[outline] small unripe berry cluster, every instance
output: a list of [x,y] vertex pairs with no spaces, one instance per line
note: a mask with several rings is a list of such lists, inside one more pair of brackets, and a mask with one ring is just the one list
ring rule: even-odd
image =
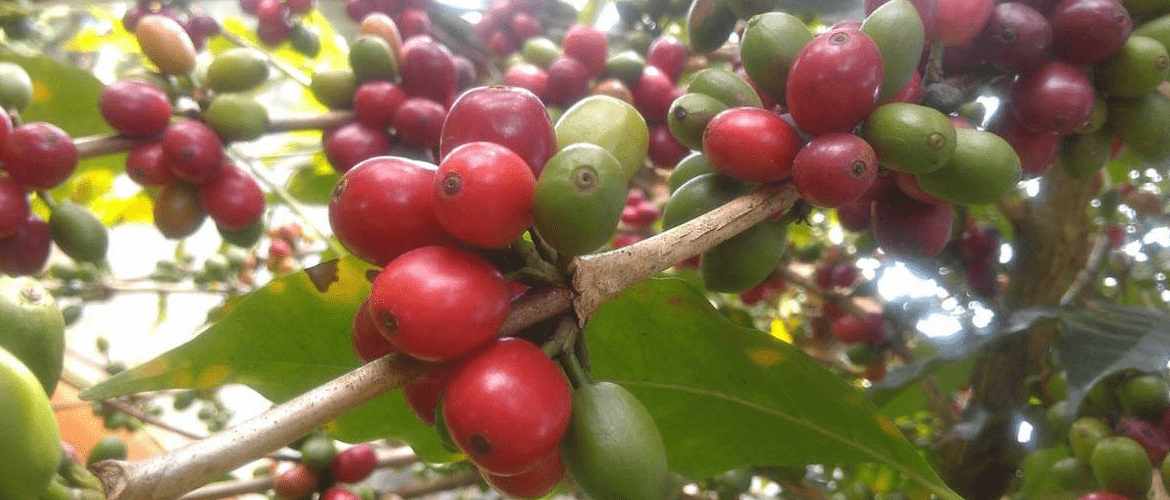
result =
[[[275,480],[274,491],[276,498],[284,500],[302,500],[316,494],[320,500],[364,500],[365,496],[358,493],[369,493],[368,489],[361,489],[351,486],[366,480],[377,467],[377,458],[374,448],[368,444],[357,444],[338,452],[333,441],[323,434],[313,434],[301,443],[302,462],[281,473]],[[342,484],[352,485],[347,487]]]

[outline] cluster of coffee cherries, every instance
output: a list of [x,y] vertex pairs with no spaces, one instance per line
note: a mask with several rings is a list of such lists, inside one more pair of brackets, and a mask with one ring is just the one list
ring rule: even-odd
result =
[[353,109],[357,121],[324,132],[323,139],[325,154],[337,171],[344,173],[363,160],[392,153],[433,162],[436,157],[444,119],[458,92],[474,84],[477,75],[474,66],[467,58],[452,55],[448,48],[427,35],[416,35],[403,42],[396,23],[384,14],[377,12],[365,16],[361,24],[361,35],[351,43],[349,55],[350,68],[322,70],[313,75],[311,89],[318,100],[331,109]]
[[172,1],[167,2],[156,0],[138,0],[127,9],[122,18],[122,25],[127,32],[135,33],[139,20],[148,15],[160,15],[175,21],[187,34],[196,49],[201,50],[205,45],[207,38],[220,34],[221,26],[215,18],[205,13],[199,12],[192,13],[186,10],[188,2]]
[[239,0],[239,7],[245,13],[256,16],[257,22],[256,36],[267,47],[277,47],[288,41],[293,49],[309,57],[314,57],[320,52],[320,42],[318,34],[300,21],[302,17],[310,14],[315,9],[315,0]]
[[494,0],[488,7],[475,27],[477,36],[488,48],[493,55],[503,58],[513,54],[530,39],[540,36],[544,32],[540,17],[550,2],[539,0]]
[[1091,388],[1078,409],[1070,407],[1063,375],[1053,376],[1044,387],[1045,395],[1056,401],[1047,409],[1046,420],[1053,435],[1065,439],[1071,451],[1070,455],[1055,462],[1048,473],[1057,487],[1073,494],[1082,494],[1081,500],[1117,500],[1146,498],[1158,476],[1151,473],[1160,468],[1162,481],[1170,485],[1170,461],[1166,458],[1170,447],[1170,392],[1164,372],[1147,373],[1128,370],[1107,376]]
[[687,64],[687,47],[675,38],[666,35],[653,41],[645,57],[630,49],[611,55],[606,34],[591,26],[578,24],[569,28],[559,46],[547,37],[538,36],[527,39],[522,45],[521,56],[505,68],[504,83],[525,88],[538,95],[549,107],[563,109],[590,94],[609,95],[634,105],[650,128],[650,158],[655,165],[666,168],[672,167],[687,154],[687,149],[676,140],[667,127],[667,112],[672,101],[685,90],[678,86]]
[[[37,274],[46,266],[54,242],[67,255],[82,263],[98,264],[104,261],[108,244],[106,231],[101,221],[85,207],[70,202],[54,203],[46,191],[62,184],[73,174],[80,160],[79,150],[71,137],[57,126],[47,122],[15,123],[7,112],[0,111],[0,223],[0,273],[16,276]],[[0,105],[16,115],[28,105],[32,97],[32,79],[20,65],[0,62]],[[50,208],[50,216],[47,222],[32,211],[29,196],[30,191],[39,191]]]
[[315,493],[320,500],[365,500],[365,495],[372,493],[369,489],[353,485],[366,480],[377,467],[378,462],[374,447],[366,443],[353,445],[339,452],[334,441],[323,433],[314,433],[304,438],[297,447],[301,453],[301,461],[276,477],[274,484],[275,497],[284,500],[296,500],[312,498]]
[[371,14],[381,14],[390,17],[398,26],[404,39],[408,39],[418,35],[430,35],[433,27],[428,10],[430,6],[430,0],[346,0],[346,13],[356,23],[360,23]]
[[[226,51],[215,58],[207,69],[208,96],[195,118],[172,119],[173,105],[162,79],[125,79],[109,85],[101,92],[99,106],[104,120],[121,135],[139,141],[126,158],[126,172],[132,180],[154,192],[154,222],[164,237],[175,239],[187,237],[197,231],[209,214],[225,241],[241,246],[252,246],[263,233],[264,193],[253,176],[235,164],[224,152],[226,142],[256,139],[268,130],[267,110],[247,94],[265,82],[269,74],[267,58],[253,49],[240,48]],[[136,33],[142,52],[166,75],[188,75],[194,68],[195,53],[189,38],[169,17],[149,15],[139,20]]]

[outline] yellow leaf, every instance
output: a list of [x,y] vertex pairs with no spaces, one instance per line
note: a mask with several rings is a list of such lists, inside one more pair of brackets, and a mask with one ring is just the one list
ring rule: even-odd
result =
[[792,336],[788,330],[785,322],[781,319],[772,319],[770,333],[774,337],[787,343],[791,344],[793,340]]

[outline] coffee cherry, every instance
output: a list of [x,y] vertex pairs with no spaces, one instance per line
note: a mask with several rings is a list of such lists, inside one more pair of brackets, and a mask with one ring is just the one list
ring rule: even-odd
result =
[[1136,442],[1126,437],[1115,436],[1102,439],[1094,449],[1090,462],[1098,482],[1105,490],[1122,494],[1131,498],[1143,498],[1149,490],[1152,482],[1151,471],[1152,466],[1144,449]]
[[772,112],[756,108],[730,108],[711,119],[703,136],[703,150],[712,167],[723,174],[745,181],[758,182],[769,182],[783,180],[790,176],[793,162],[802,145],[800,138],[790,125]]
[[337,172],[344,174],[359,163],[367,159],[386,154],[390,147],[390,138],[384,130],[368,127],[356,121],[327,132],[323,136],[323,146],[326,157]]
[[547,68],[548,80],[548,88],[546,98],[549,105],[568,107],[588,94],[589,88],[589,70],[579,61],[569,56],[565,56],[558,59]]
[[827,208],[833,208],[855,201],[869,188],[877,174],[877,159],[872,147],[864,140],[852,134],[830,133],[813,139],[797,153],[792,166],[793,181],[799,194],[812,205]]
[[108,247],[108,235],[105,227],[100,219],[87,208],[67,201],[62,201],[51,212],[48,222],[53,239],[57,246],[67,255],[76,261],[98,264],[105,260]]
[[430,246],[409,251],[392,260],[376,278],[370,297],[370,312],[381,332],[401,351],[416,358],[431,361],[449,360],[467,355],[496,335],[510,308],[510,290],[499,272],[487,261],[473,253],[448,247]]
[[369,312],[368,301],[364,301],[355,312],[352,322],[351,337],[355,352],[361,361],[367,363],[387,355],[395,350],[386,338],[378,331],[373,319]]
[[345,174],[335,187],[329,206],[330,224],[334,233],[344,246],[360,258],[376,265],[383,266],[406,251],[425,246],[443,244],[452,241],[440,224],[434,212],[433,192],[435,183],[435,166],[397,157],[381,157],[362,163]]
[[493,474],[489,472],[481,470],[484,480],[493,488],[499,492],[510,497],[522,499],[534,499],[542,497],[550,493],[563,479],[565,472],[565,466],[561,458],[561,454],[558,449],[551,455],[529,470],[516,475],[506,476]]
[[460,365],[450,379],[444,396],[443,417],[454,441],[474,463],[490,473],[502,475],[515,475],[531,469],[542,459],[555,451],[569,424],[571,406],[569,385],[559,368],[534,344],[518,338],[501,338],[494,341]]
[[408,95],[414,97],[424,97],[445,105],[451,102],[458,86],[458,76],[451,53],[446,47],[427,37],[417,37],[407,41],[403,47],[400,69],[402,79],[401,86]]
[[71,137],[58,127],[47,122],[33,122],[18,127],[10,132],[5,140],[0,156],[4,168],[8,173],[11,180],[27,188],[40,189],[51,189],[63,183],[75,170],[79,161],[78,151]]
[[30,213],[30,207],[28,196],[23,187],[13,181],[5,175],[0,175],[0,239],[12,236],[26,221]]
[[443,226],[450,234],[467,243],[486,248],[504,248],[519,238],[532,223],[533,195],[536,183],[532,171],[524,160],[506,147],[487,142],[473,142],[455,148],[442,162],[437,173],[434,193],[436,215]]
[[34,213],[30,213],[20,227],[11,235],[0,239],[0,272],[12,276],[24,276],[38,274],[44,267],[48,260],[51,248],[52,238],[48,225]]
[[223,146],[215,132],[202,122],[194,120],[184,120],[170,125],[163,134],[161,142],[165,157],[172,172],[180,179],[197,184],[204,184],[212,181],[220,174],[224,160]]
[[426,98],[411,97],[405,100],[399,107],[394,116],[393,126],[401,143],[408,146],[424,149],[432,149],[438,147],[440,143],[442,128],[447,112],[442,104]]
[[363,84],[355,91],[353,108],[358,121],[367,127],[374,129],[384,129],[391,126],[395,113],[407,97],[404,91],[393,83],[385,81],[371,81]]
[[656,67],[647,66],[631,90],[634,97],[634,105],[649,124],[664,123],[668,111],[671,104],[676,97],[674,84],[670,77]]
[[564,112],[554,126],[558,146],[562,148],[570,144],[579,143],[588,143],[597,145],[607,150],[619,161],[627,182],[635,176],[644,163],[648,151],[649,134],[645,118],[630,104],[609,96],[590,96],[580,101]]
[[213,98],[210,104],[205,111],[205,119],[209,127],[225,141],[252,141],[258,139],[266,133],[270,123],[267,108],[252,97],[240,94],[220,94]]
[[176,181],[176,177],[167,165],[161,142],[152,142],[136,146],[128,153],[126,164],[126,172],[131,179],[141,185],[147,187],[163,186]]
[[398,22],[399,28],[403,37],[408,40],[413,37],[429,35],[433,30],[433,24],[428,13],[424,9],[408,8],[402,11],[398,16]]
[[312,469],[319,471],[327,469],[333,462],[337,454],[336,443],[327,435],[322,433],[312,435],[301,444],[300,451],[302,455],[303,463]]
[[947,203],[936,204],[924,203],[910,198],[899,191],[895,190],[881,197],[873,203],[873,225],[874,235],[885,252],[897,255],[920,256],[930,256],[939,255],[950,239],[953,217],[951,208]]
[[1124,410],[1128,413],[1148,421],[1158,421],[1170,405],[1170,391],[1164,378],[1155,374],[1142,374],[1127,380],[1121,385],[1118,391],[1118,397]]
[[835,320],[832,324],[832,333],[839,341],[847,343],[861,342],[872,344],[879,342],[884,338],[884,324],[880,314],[869,313],[863,316],[845,315]]
[[343,483],[357,483],[367,478],[377,465],[377,460],[374,450],[370,445],[363,443],[349,447],[337,455],[330,467],[331,472],[336,480]]
[[365,34],[360,36],[351,43],[349,54],[349,62],[359,82],[376,81],[374,80],[391,81],[396,80],[398,76],[398,62],[389,44],[381,36]]
[[1160,464],[1170,451],[1170,440],[1162,429],[1151,423],[1134,417],[1122,416],[1114,424],[1114,431],[1119,435],[1127,437],[1138,443],[1146,452],[1152,464]]
[[276,497],[283,500],[296,500],[307,496],[316,491],[319,480],[317,473],[304,464],[299,464],[281,474],[275,479],[274,488]]
[[124,135],[132,137],[148,137],[161,133],[169,124],[172,108],[166,94],[157,88],[139,80],[122,80],[105,87],[100,94],[99,101],[100,112],[107,123]]
[[319,495],[320,500],[363,500],[359,496],[345,487],[338,486],[334,486],[329,488]]
[[1053,35],[1051,26],[1045,16],[1026,4],[1014,2],[997,4],[992,11],[988,21],[974,43],[986,53],[988,61],[997,69],[1006,73],[1020,73],[1038,66],[1049,57],[1052,44]]
[[1063,0],[1047,15],[1053,31],[1053,49],[1062,60],[1072,64],[1094,64],[1103,61],[1118,50],[1130,34],[1133,24],[1129,14],[1124,7],[1114,0]]
[[880,51],[869,36],[860,31],[836,30],[817,36],[803,48],[791,67],[786,84],[786,97],[788,108],[797,126],[814,136],[830,132],[850,132],[875,108],[883,76],[883,65]]
[[403,395],[412,412],[424,423],[428,425],[435,425],[436,411],[442,398],[443,393],[451,374],[455,370],[455,365],[445,365],[434,369],[410,381],[403,386]]
[[1081,70],[1068,64],[1052,61],[1024,75],[1012,85],[1011,98],[1013,115],[1021,125],[1035,132],[1067,134],[1077,130],[1086,124],[1092,112],[1095,101],[1095,93],[1090,80]]
[[155,225],[167,239],[180,239],[194,234],[206,218],[206,214],[200,202],[197,187],[183,182],[177,182],[165,186],[154,201],[153,213]]
[[357,86],[357,80],[352,69],[341,69],[319,70],[314,73],[310,85],[310,90],[317,100],[330,109],[348,109],[352,107]]
[[550,159],[535,185],[533,210],[535,227],[545,241],[563,255],[583,255],[603,246],[612,236],[622,212],[626,182],[620,166],[611,153],[593,144],[580,143],[567,146]]
[[265,203],[263,190],[251,175],[227,161],[218,177],[206,184],[199,186],[199,194],[202,206],[216,223],[218,227],[228,230],[240,230],[257,222],[263,214]]
[[0,107],[7,110],[23,111],[31,101],[33,93],[33,85],[30,77],[23,67],[13,62],[5,61],[0,63]]
[[1119,495],[1115,493],[1101,491],[1103,492],[1091,492],[1081,496],[1076,500],[1131,500],[1123,495]]
[[686,64],[686,47],[678,39],[671,36],[663,36],[654,40],[647,51],[646,64],[658,68],[673,81],[677,81],[682,74]]
[[176,75],[186,75],[194,71],[196,50],[190,37],[179,23],[164,15],[151,14],[143,17],[135,24],[134,32],[140,47],[144,55],[165,74]]
[[539,176],[546,163],[557,150],[557,142],[553,127],[546,110],[539,97],[524,88],[492,86],[475,88],[462,94],[452,105],[443,124],[440,146],[440,157],[444,158],[457,147],[470,142],[483,141],[495,143],[508,148],[524,159],[535,175]]
[[582,64],[589,78],[595,78],[602,74],[605,68],[608,49],[608,44],[605,33],[591,26],[580,24],[576,24],[567,30],[562,44],[564,48],[565,55],[578,61]]
[[1089,417],[1082,417],[1074,422],[1070,428],[1068,440],[1075,456],[1087,462],[1091,459],[1094,450],[1100,441],[1112,434],[1112,430],[1105,423],[1098,419]]

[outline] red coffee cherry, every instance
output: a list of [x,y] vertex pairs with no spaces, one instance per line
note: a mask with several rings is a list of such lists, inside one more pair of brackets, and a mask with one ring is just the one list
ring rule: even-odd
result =
[[567,107],[589,94],[589,73],[587,68],[579,61],[571,57],[565,56],[554,61],[547,69],[548,79],[547,102],[551,105]]
[[425,424],[433,426],[435,422],[435,412],[451,374],[457,365],[448,365],[436,368],[410,381],[403,386],[404,396],[406,401],[414,414]]
[[79,154],[71,137],[58,127],[47,122],[36,122],[23,125],[11,131],[5,140],[2,153],[3,167],[13,181],[28,188],[37,189],[50,189],[64,182],[74,171],[79,161]]
[[504,73],[504,84],[510,86],[522,88],[531,92],[543,101],[548,99],[548,75],[545,70],[532,64],[522,62],[513,65]]
[[435,214],[433,196],[436,166],[425,163],[396,157],[378,157],[364,162],[347,172],[336,185],[329,206],[329,221],[334,234],[347,249],[359,258],[379,266],[384,266],[402,253],[419,247],[452,243],[453,239],[444,231]]
[[380,331],[400,351],[425,361],[443,361],[465,356],[495,336],[510,310],[510,291],[506,281],[490,262],[473,253],[448,247],[432,246],[408,251],[390,262],[375,279],[369,300],[370,313]]
[[520,156],[503,146],[487,142],[473,142],[455,148],[442,162],[437,173],[434,193],[436,214],[441,224],[450,234],[467,243],[486,248],[504,248],[520,237],[533,221],[532,209],[535,180],[532,170]]
[[872,344],[884,339],[884,323],[880,314],[869,313],[863,316],[845,315],[840,317],[833,321],[831,328],[833,334],[839,341],[847,343],[862,342]]
[[553,455],[544,459],[531,469],[520,474],[509,476],[496,475],[481,469],[481,473],[485,481],[494,489],[507,496],[522,499],[533,499],[542,497],[548,494],[558,485],[565,475],[565,468],[560,451],[556,450]]
[[393,123],[398,139],[402,144],[413,147],[427,149],[439,147],[442,128],[447,112],[443,105],[430,99],[416,97],[407,99],[399,107],[393,119]]
[[357,122],[347,124],[328,132],[323,135],[323,144],[326,157],[337,172],[345,173],[359,163],[367,159],[386,154],[390,147],[390,138],[384,130],[369,127]]
[[566,32],[563,42],[563,50],[565,55],[578,61],[585,67],[588,78],[595,78],[601,75],[605,68],[606,59],[608,55],[608,45],[605,33],[591,26],[580,24],[576,24]]
[[44,267],[48,260],[52,242],[52,237],[47,223],[34,213],[30,213],[20,227],[10,236],[0,239],[0,272],[12,276],[37,275]]
[[143,186],[151,187],[167,185],[176,181],[176,177],[167,165],[161,142],[151,142],[134,147],[128,154],[126,162],[126,173],[134,181]]
[[1091,81],[1083,71],[1071,65],[1057,61],[1051,61],[1020,77],[1012,86],[1011,97],[1013,116],[1021,126],[1037,133],[1067,134],[1075,131],[1083,126],[1089,119],[1093,109],[1096,95]]
[[[351,338],[355,352],[360,360],[365,363],[375,360],[393,352],[394,348],[384,336],[378,331],[373,319],[369,312],[368,301],[363,301],[355,313],[352,321]],[[274,252],[270,249],[269,253],[271,258]]]
[[220,228],[228,230],[239,230],[250,226],[259,220],[263,214],[265,206],[265,200],[263,191],[257,182],[251,175],[229,162],[225,162],[220,175],[212,181],[199,187],[200,199],[203,207]]
[[5,238],[13,235],[24,225],[30,214],[30,207],[28,196],[23,187],[4,175],[0,173],[0,238]]
[[452,105],[443,124],[440,146],[440,157],[444,158],[456,147],[470,142],[485,141],[505,146],[523,158],[537,176],[557,149],[556,136],[545,107],[538,96],[524,88],[495,86],[475,88],[462,94]]
[[445,105],[449,104],[454,97],[458,84],[458,73],[455,67],[453,56],[447,48],[426,36],[420,36],[407,40],[403,47],[401,62],[401,85],[406,94],[413,97],[424,97]]
[[122,134],[131,137],[147,137],[159,134],[166,128],[170,121],[172,107],[165,92],[140,80],[122,80],[105,87],[100,94],[99,101],[100,112],[108,124]]
[[350,447],[339,453],[334,460],[330,468],[336,480],[343,483],[356,483],[366,479],[377,466],[377,458],[373,448],[369,444],[361,443]]
[[685,68],[686,62],[686,47],[682,42],[672,36],[663,36],[655,40],[649,47],[646,58],[646,64],[657,68],[667,75],[673,81],[677,81]]
[[797,153],[792,166],[793,181],[799,194],[812,205],[824,208],[834,208],[856,201],[871,185],[879,169],[874,149],[862,138],[852,134],[842,133],[831,133],[814,138]]
[[675,85],[669,76],[654,66],[646,66],[638,80],[631,90],[634,100],[635,107],[643,116],[649,125],[666,122],[667,113],[673,101],[677,96],[675,92]]
[[169,126],[163,134],[161,143],[168,164],[172,172],[180,179],[197,184],[203,184],[211,181],[219,175],[224,161],[223,146],[215,132],[202,122],[195,120],[184,120]]
[[395,114],[399,107],[406,99],[406,94],[402,89],[390,82],[377,80],[364,83],[357,89],[354,95],[354,111],[358,122],[372,129],[384,129],[391,126]]
[[806,45],[792,64],[786,85],[787,106],[796,125],[806,132],[814,136],[832,132],[851,132],[876,106],[883,75],[883,65],[880,52],[875,43],[864,32],[849,30],[833,30],[820,35]]
[[500,475],[515,475],[530,470],[556,449],[568,425],[571,407],[570,388],[559,368],[534,344],[518,338],[499,338],[461,364],[450,379],[443,400],[443,418],[454,441],[476,465],[489,472]]
[[721,173],[737,179],[754,182],[769,182],[783,180],[790,176],[793,162],[802,145],[801,139],[795,130],[779,116],[769,111],[756,108],[744,107],[730,109],[722,112],[710,120],[703,135],[703,149],[712,167]]
[[277,497],[281,499],[293,500],[305,497],[314,492],[317,488],[319,480],[316,472],[304,464],[299,464],[279,475],[275,480],[274,489]]

